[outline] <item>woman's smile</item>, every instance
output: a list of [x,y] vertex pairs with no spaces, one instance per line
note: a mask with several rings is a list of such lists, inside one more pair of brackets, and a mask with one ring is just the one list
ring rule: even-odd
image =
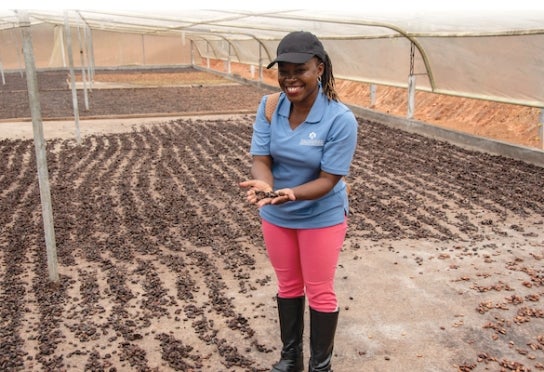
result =
[[303,91],[303,86],[289,86],[285,87],[285,93],[289,96],[295,96],[299,94]]

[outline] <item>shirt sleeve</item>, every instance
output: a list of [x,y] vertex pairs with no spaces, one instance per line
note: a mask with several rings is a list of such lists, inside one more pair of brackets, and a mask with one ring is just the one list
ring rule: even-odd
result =
[[271,126],[267,120],[265,114],[265,109],[266,97],[263,97],[259,105],[254,123],[253,124],[253,131],[250,150],[250,155],[270,155],[270,140]]
[[357,136],[358,124],[356,118],[349,109],[336,117],[333,124],[330,129],[326,141],[324,145],[323,154],[321,162],[321,169],[327,173],[344,176],[348,174],[357,144]]

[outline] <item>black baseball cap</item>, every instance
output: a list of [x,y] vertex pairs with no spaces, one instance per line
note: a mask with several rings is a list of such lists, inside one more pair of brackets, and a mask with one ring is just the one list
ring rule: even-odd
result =
[[296,31],[288,34],[280,41],[277,50],[277,56],[267,67],[267,69],[271,68],[276,62],[301,63],[305,63],[314,56],[318,56],[324,62],[326,53],[320,40],[312,33],[304,31]]

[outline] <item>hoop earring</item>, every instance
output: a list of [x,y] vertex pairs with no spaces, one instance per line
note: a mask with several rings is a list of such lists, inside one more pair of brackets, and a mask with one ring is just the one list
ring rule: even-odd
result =
[[318,76],[317,80],[319,84],[321,84],[322,78],[321,76]]

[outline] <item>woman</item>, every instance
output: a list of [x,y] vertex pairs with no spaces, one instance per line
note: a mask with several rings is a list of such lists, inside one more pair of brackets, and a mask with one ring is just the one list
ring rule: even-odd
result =
[[266,97],[262,98],[254,125],[250,152],[253,158],[251,170],[253,179],[239,183],[241,187],[248,188],[247,201],[259,207],[265,245],[276,274],[278,285],[277,300],[282,346],[281,359],[273,366],[272,371],[303,371],[303,335],[305,300],[307,296],[310,313],[310,350],[309,371],[330,371],[335,332],[339,313],[334,283],[337,262],[347,229],[348,200],[346,185],[342,177],[348,174],[357,141],[357,122],[352,112],[337,99],[331,62],[319,39],[309,32],[291,32],[283,38],[277,47],[277,58],[268,67],[278,64],[278,81],[282,92],[269,124],[265,116]]

